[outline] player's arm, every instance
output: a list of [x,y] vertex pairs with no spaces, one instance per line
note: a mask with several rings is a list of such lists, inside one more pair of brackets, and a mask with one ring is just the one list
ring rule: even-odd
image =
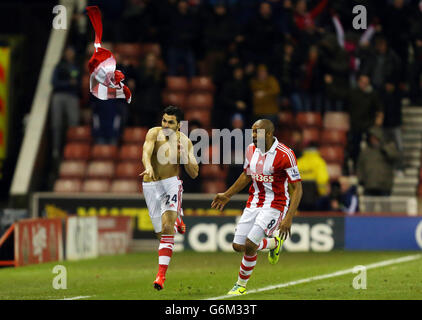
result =
[[185,160],[184,162],[181,163],[186,163],[184,167],[189,176],[193,179],[195,179],[198,175],[199,171],[199,167],[195,157],[193,153],[193,145],[191,141],[186,136],[185,140],[186,139],[188,146],[188,150],[187,154],[184,150],[183,143],[180,147],[181,157],[186,159]]
[[142,161],[143,164],[145,169],[140,175],[141,176],[146,175],[150,176],[154,181],[155,179],[155,174],[151,163],[151,159],[157,138],[158,131],[154,128],[151,128],[148,132],[143,146]]
[[282,221],[279,228],[280,232],[280,237],[283,239],[287,239],[288,236],[290,236],[290,230],[292,223],[293,218],[296,213],[298,207],[303,193],[302,188],[302,184],[300,180],[295,182],[288,182],[288,190],[290,198],[290,202],[288,211],[287,211],[286,215]]
[[223,193],[218,193],[214,199],[211,205],[212,208],[222,211],[224,207],[229,201],[231,197],[235,194],[236,194],[245,188],[251,181],[251,177],[244,171],[229,189]]

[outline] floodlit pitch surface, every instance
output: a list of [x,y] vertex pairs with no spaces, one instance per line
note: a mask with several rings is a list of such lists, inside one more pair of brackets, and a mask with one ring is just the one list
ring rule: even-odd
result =
[[[236,281],[242,255],[235,253],[211,253],[175,252],[171,261],[164,290],[158,292],[153,287],[158,262],[157,253],[148,252],[116,256],[101,257],[96,259],[73,262],[49,263],[16,268],[0,268],[0,299],[93,299],[98,300],[109,299],[142,300],[151,299],[178,300],[227,299],[226,294]],[[249,294],[229,299],[251,299],[304,300],[367,299],[371,300],[386,299],[413,299],[422,300],[422,252],[352,252],[336,251],[328,253],[291,253],[283,252],[278,265],[269,265],[266,253],[259,253],[258,261],[248,285]],[[53,279],[57,276],[52,269],[58,264],[65,266],[67,273],[67,289],[53,289]],[[360,274],[351,271],[356,265],[372,266],[367,269],[366,289],[353,289],[353,279]]]

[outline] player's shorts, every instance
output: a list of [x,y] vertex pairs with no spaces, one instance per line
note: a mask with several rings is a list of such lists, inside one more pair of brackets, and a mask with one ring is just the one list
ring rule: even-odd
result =
[[283,211],[278,210],[274,208],[245,208],[237,224],[233,242],[244,246],[247,237],[257,245],[265,235],[271,237],[275,230],[277,230],[289,207],[285,207]]
[[182,203],[182,196],[183,190],[182,181],[176,176],[157,181],[147,182],[142,182],[143,192],[153,226],[156,233],[162,232],[162,227],[161,216],[167,211],[175,211],[179,215],[183,216]]

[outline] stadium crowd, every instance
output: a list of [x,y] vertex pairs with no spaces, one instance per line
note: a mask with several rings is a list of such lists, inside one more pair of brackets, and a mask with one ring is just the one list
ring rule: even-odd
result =
[[[105,0],[101,1],[88,1],[89,5],[98,5],[102,11],[104,24],[103,41],[116,48],[121,43],[148,45],[150,49],[135,62],[114,49],[119,69],[126,75],[126,82],[133,94],[133,102],[129,105],[117,100],[101,101],[92,97],[86,98],[87,88],[83,80],[87,60],[92,52],[93,33],[83,13],[76,14],[63,60],[57,67],[53,79],[54,94],[52,100],[53,155],[60,162],[65,142],[59,138],[68,126],[91,124],[94,144],[121,145],[125,128],[157,126],[170,80],[184,78],[188,83],[198,77],[206,77],[212,81],[212,106],[209,123],[203,115],[189,117],[191,127],[245,129],[250,128],[255,119],[264,117],[272,120],[278,128],[276,134],[278,139],[294,150],[304,180],[314,180],[317,201],[311,199],[309,209],[356,211],[356,186],[351,186],[346,176],[355,175],[365,188],[364,158],[360,157],[362,142],[369,138],[368,131],[376,132],[383,151],[384,144],[392,140],[395,156],[387,161],[375,160],[393,177],[392,170],[404,170],[404,164],[399,155],[403,148],[400,128],[402,102],[405,97],[413,104],[422,104],[422,2],[401,0],[384,1],[370,0],[343,1],[317,0],[135,0],[120,1]],[[215,169],[204,169],[206,175],[184,186],[186,192],[215,192],[232,183],[243,167],[235,164]],[[326,126],[328,115],[346,115],[348,124],[338,128],[340,149],[344,149],[344,155],[334,155],[334,161],[324,153],[332,128]],[[367,29],[354,29],[352,22],[356,15],[353,11],[355,5],[364,5],[367,13]],[[379,179],[377,184],[365,189],[366,194],[391,194],[391,188],[377,190],[393,182]],[[209,175],[213,176],[219,170],[224,173],[225,181],[200,181]],[[334,175],[332,162],[341,168]],[[343,118],[339,117],[334,122],[340,126]],[[67,113],[67,124],[60,120]],[[368,148],[376,147],[368,140]],[[75,117],[80,117],[79,123],[75,123]]]

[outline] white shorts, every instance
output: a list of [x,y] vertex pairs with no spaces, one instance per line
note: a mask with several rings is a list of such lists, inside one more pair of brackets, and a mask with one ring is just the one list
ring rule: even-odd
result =
[[181,180],[177,176],[153,182],[142,182],[143,192],[153,226],[156,233],[162,232],[162,227],[161,216],[167,211],[175,211],[178,215],[183,216],[182,201],[183,188]]
[[259,246],[260,241],[266,236],[271,237],[274,231],[277,230],[289,207],[285,207],[283,212],[273,208],[245,208],[240,219],[239,220],[235,230],[235,233],[233,242],[241,245],[245,245],[246,237]]

